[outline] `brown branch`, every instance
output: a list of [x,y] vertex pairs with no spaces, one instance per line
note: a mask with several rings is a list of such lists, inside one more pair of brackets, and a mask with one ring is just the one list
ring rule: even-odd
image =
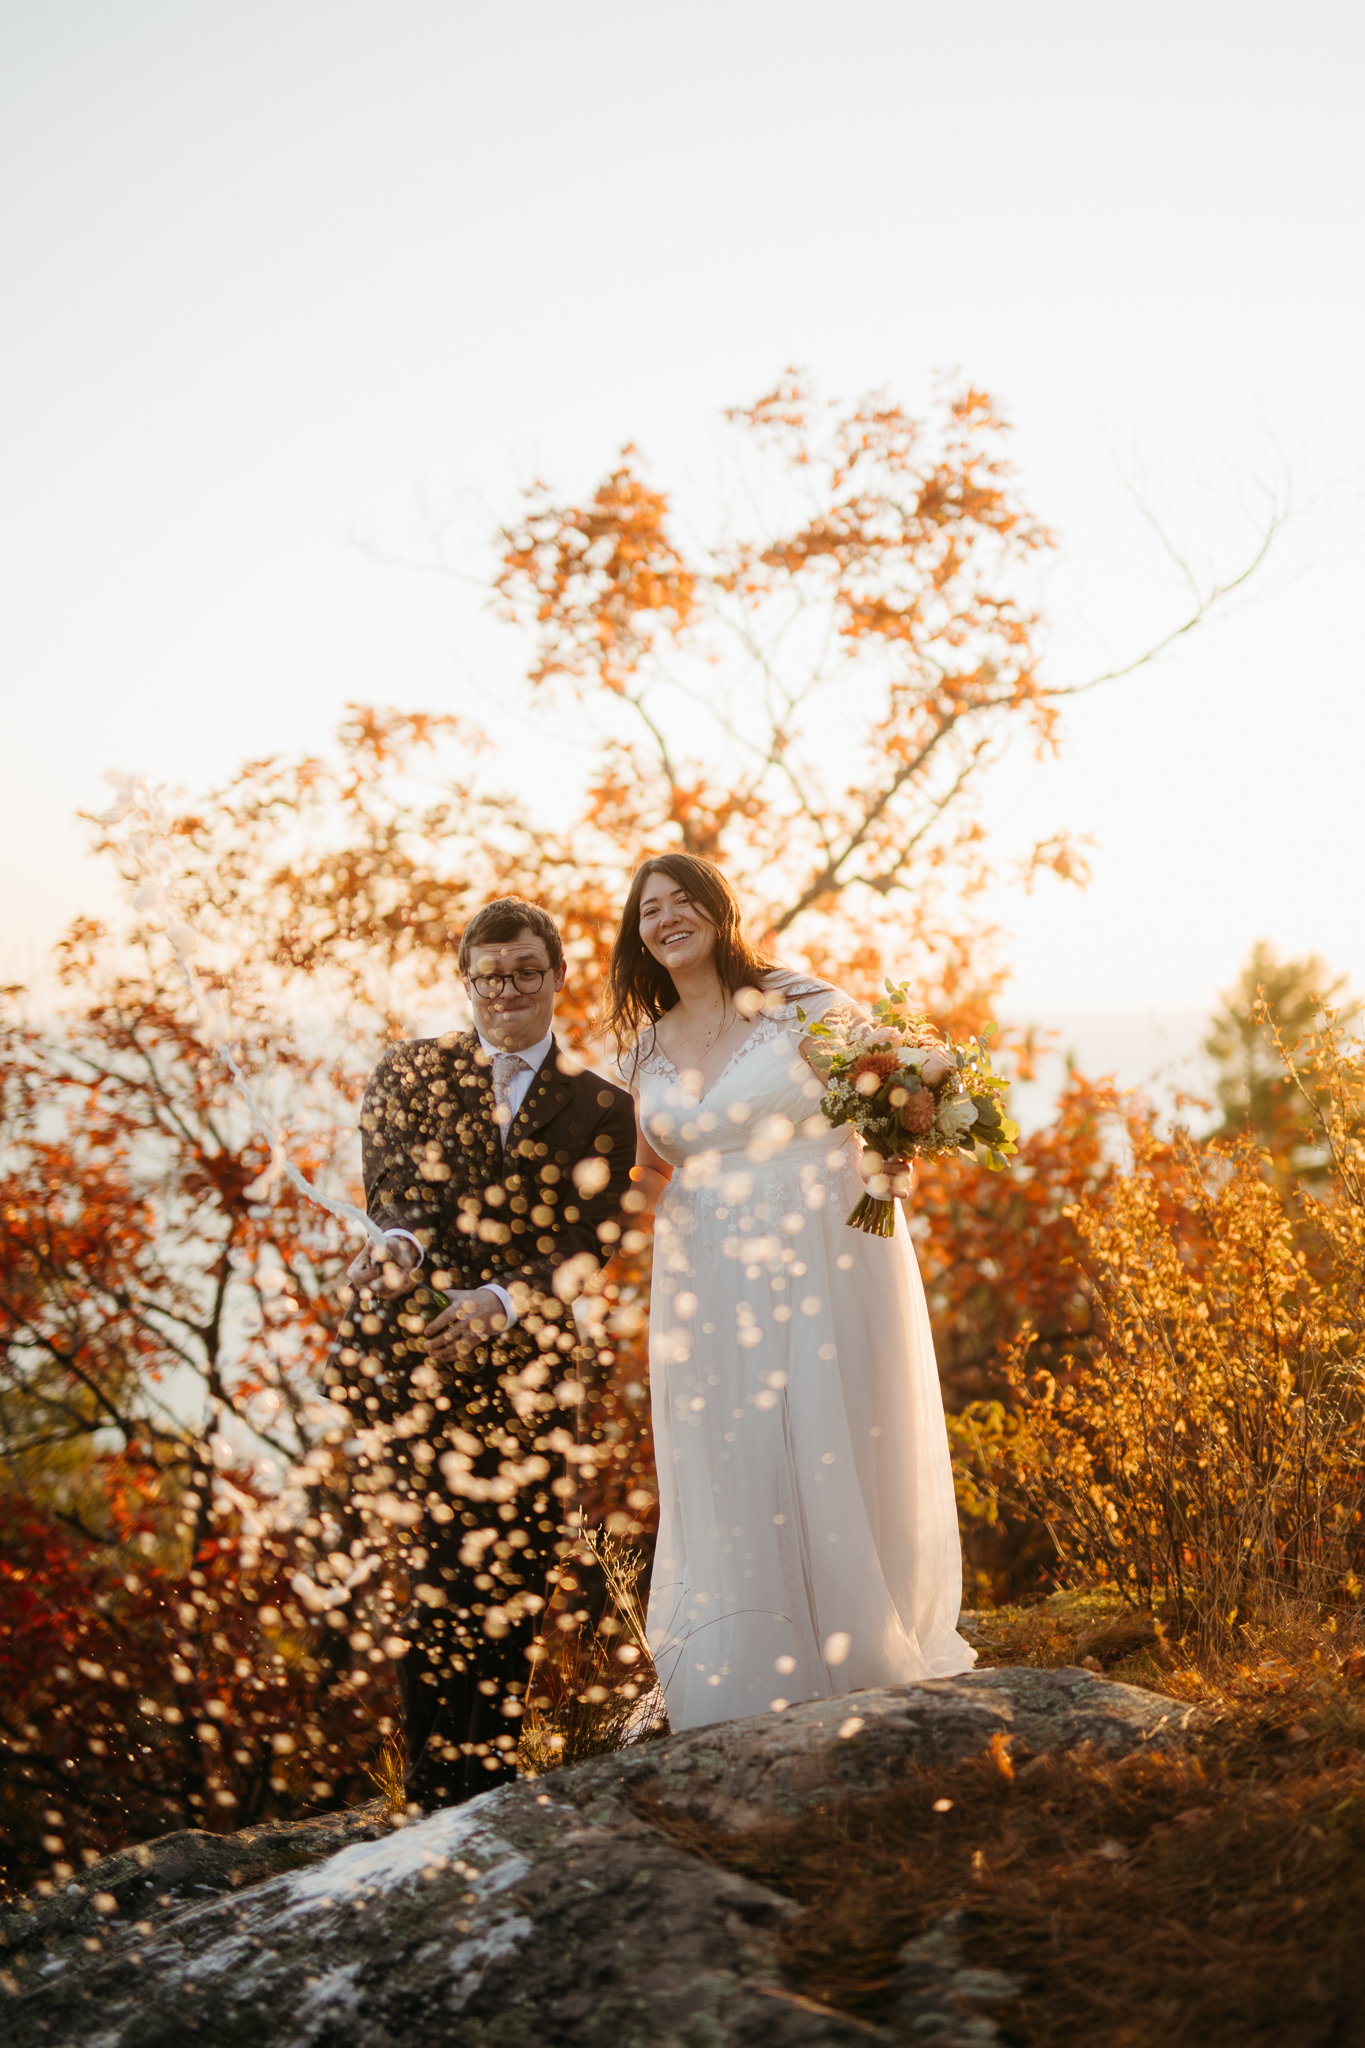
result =
[[847,835],[842,851],[829,860],[777,922],[773,929],[780,935],[811,905],[840,886],[840,871],[866,841],[871,832],[901,788],[920,773],[937,748],[968,713],[964,712],[941,714],[937,728],[912,759],[905,762],[865,812],[859,824]]

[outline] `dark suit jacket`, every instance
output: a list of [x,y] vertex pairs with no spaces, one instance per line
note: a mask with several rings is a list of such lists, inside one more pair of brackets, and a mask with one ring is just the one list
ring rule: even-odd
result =
[[510,1128],[505,1151],[495,1121],[490,1064],[474,1032],[400,1043],[383,1056],[367,1087],[361,1113],[363,1174],[368,1212],[382,1228],[404,1227],[429,1244],[425,1272],[437,1287],[473,1288],[492,1282],[506,1287],[519,1311],[554,1297],[556,1275],[567,1293],[577,1292],[564,1268],[574,1260],[579,1281],[610,1255],[635,1154],[635,1108],[627,1091],[589,1070],[568,1072],[554,1043]]

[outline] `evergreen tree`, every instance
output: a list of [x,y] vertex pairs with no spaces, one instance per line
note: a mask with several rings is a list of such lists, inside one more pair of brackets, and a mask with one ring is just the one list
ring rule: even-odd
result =
[[[1203,1047],[1217,1069],[1216,1092],[1223,1119],[1215,1135],[1222,1138],[1252,1137],[1269,1159],[1272,1176],[1279,1182],[1320,1180],[1328,1163],[1301,1087],[1316,1094],[1308,1056],[1297,1051],[1329,1007],[1348,1017],[1357,1008],[1344,980],[1318,955],[1282,960],[1269,940],[1255,943],[1234,987],[1224,992]],[[1285,1052],[1276,1049],[1277,1031]]]

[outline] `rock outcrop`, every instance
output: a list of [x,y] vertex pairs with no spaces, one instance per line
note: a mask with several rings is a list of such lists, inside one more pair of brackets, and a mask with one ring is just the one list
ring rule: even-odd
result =
[[1076,1670],[1003,1669],[859,1694],[647,1743],[395,1828],[377,1806],[223,1837],[189,1830],[103,1860],[63,1893],[7,1911],[0,2032],[12,2048],[180,2048],[191,2037],[224,2048],[588,2048],[830,2048],[902,2040],[986,2044],[996,2037],[989,2011],[1019,1988],[994,1972],[965,1968],[958,1929],[948,1921],[927,1929],[902,1952],[904,2025],[889,2031],[816,2006],[782,1980],[774,1938],[795,1905],[692,1854],[640,1812],[690,1818],[729,1830],[796,1814],[811,1804],[870,1796],[913,1764],[958,1762],[1004,1733],[1035,1754],[1085,1743],[1110,1756],[1180,1740],[1187,1716],[1173,1701]]

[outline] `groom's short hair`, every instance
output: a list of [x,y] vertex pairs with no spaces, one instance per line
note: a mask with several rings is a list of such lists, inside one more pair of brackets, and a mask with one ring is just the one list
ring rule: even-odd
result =
[[483,906],[469,919],[461,934],[458,959],[460,973],[467,974],[472,951],[481,944],[504,943],[516,938],[521,931],[529,929],[544,941],[551,968],[557,971],[564,959],[561,936],[553,918],[540,906],[515,897],[497,899]]

